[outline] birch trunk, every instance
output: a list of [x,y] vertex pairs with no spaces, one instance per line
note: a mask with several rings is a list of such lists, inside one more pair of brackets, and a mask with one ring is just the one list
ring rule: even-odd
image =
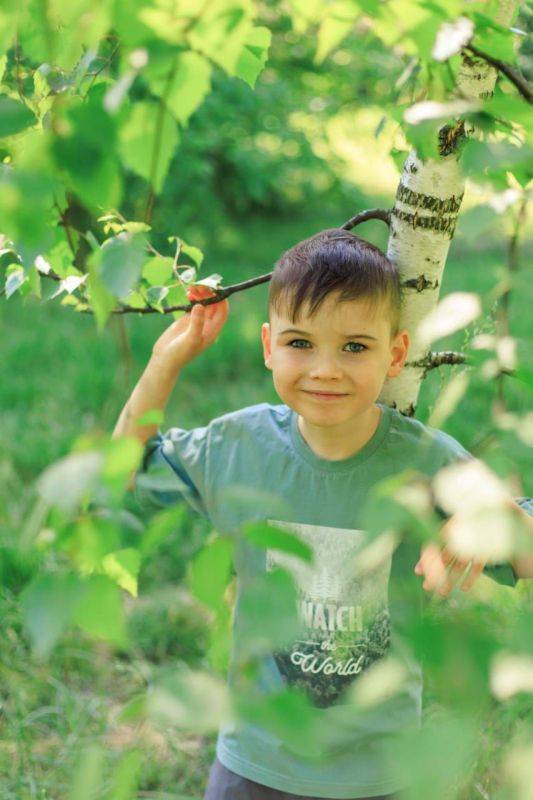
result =
[[[381,401],[395,407],[408,416],[415,414],[418,395],[426,367],[413,365],[429,355],[424,344],[417,336],[418,325],[433,309],[438,301],[442,277],[464,192],[465,184],[456,152],[434,159],[421,160],[413,150],[405,162],[391,215],[387,255],[399,268],[406,295],[400,325],[408,330],[411,342],[407,364],[398,377],[386,381],[380,397]],[[470,56],[465,56],[458,74],[456,90],[459,96],[475,99],[491,96],[497,76],[496,70],[485,62]],[[517,0],[501,0],[494,20],[503,25],[510,25],[518,4]]]

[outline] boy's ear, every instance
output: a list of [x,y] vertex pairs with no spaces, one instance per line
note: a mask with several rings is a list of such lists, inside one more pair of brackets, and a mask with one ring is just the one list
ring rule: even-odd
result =
[[261,331],[263,350],[265,365],[267,368],[271,369],[271,353],[270,330],[270,323],[263,323]]
[[391,346],[391,363],[387,372],[387,377],[396,377],[402,370],[406,360],[410,343],[408,332],[404,329],[396,335]]

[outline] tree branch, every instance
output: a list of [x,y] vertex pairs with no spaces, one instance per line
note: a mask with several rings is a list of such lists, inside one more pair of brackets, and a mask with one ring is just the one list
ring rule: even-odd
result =
[[[269,281],[272,276],[272,272],[232,285],[213,290],[215,296],[199,300],[192,301],[185,305],[177,305],[165,307],[161,310],[150,306],[139,308],[126,305],[122,305],[112,310],[111,314],[125,314],[129,313],[144,314],[162,313],[167,314],[179,311],[189,312],[197,304],[207,305],[219,302],[235,293]],[[370,209],[361,212],[348,220],[341,228],[348,230],[366,221],[373,219],[379,219],[389,224],[390,220],[390,211],[382,209]],[[51,270],[48,274],[40,273],[43,277],[48,277],[54,280],[63,280]],[[81,313],[93,313],[91,309],[86,309]]]
[[417,367],[422,367],[426,372],[445,364],[447,365],[451,365],[467,363],[467,357],[462,353],[451,351],[442,351],[438,352],[430,352],[423,358],[417,361],[407,362],[407,365]]
[[467,44],[464,49],[468,50],[476,56],[482,59],[506,76],[511,83],[513,83],[519,92],[529,104],[533,103],[533,91],[531,85],[517,69],[511,65],[498,59],[493,57],[482,51],[472,44]]
[[350,219],[340,227],[343,229],[350,230],[357,225],[372,219],[377,219],[381,220],[390,226],[390,222],[391,210],[377,209],[369,209],[359,213]]

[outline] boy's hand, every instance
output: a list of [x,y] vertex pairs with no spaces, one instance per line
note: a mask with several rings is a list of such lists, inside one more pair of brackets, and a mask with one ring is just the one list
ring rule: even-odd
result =
[[[205,306],[200,304],[193,306],[192,310],[171,324],[158,339],[154,345],[152,352],[158,363],[172,369],[179,370],[197,356],[216,340],[228,317],[229,311],[229,300],[225,299],[216,303]],[[190,286],[187,293],[190,300],[203,299],[216,295],[210,288],[202,285]]]
[[[486,562],[472,559],[462,560],[448,549],[445,545],[441,546],[433,541],[422,547],[420,557],[414,569],[415,574],[424,576],[423,588],[428,591],[434,591],[444,598],[457,586],[461,584],[461,590],[465,592],[472,588],[482,572]],[[448,537],[449,528],[453,525],[453,516],[444,525],[441,530],[444,540]]]

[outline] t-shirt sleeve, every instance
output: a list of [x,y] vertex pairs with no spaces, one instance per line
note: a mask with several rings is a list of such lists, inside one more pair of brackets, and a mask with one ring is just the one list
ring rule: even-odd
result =
[[134,493],[139,503],[143,506],[164,508],[172,505],[183,499],[198,513],[208,518],[209,468],[209,455],[210,427],[206,426],[188,430],[174,427],[164,433],[160,431],[146,443],[142,463],[134,478]]

